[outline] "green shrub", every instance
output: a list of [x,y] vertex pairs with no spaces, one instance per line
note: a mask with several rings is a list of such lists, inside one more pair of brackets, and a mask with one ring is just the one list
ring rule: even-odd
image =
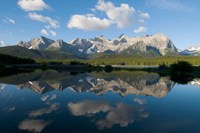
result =
[[106,65],[105,68],[105,72],[109,72],[113,71],[113,67],[110,65]]
[[32,59],[28,58],[23,58],[11,56],[10,55],[0,54],[0,63],[5,64],[31,64],[36,62]]
[[84,63],[77,61],[72,61],[71,60],[70,65],[86,65]]
[[178,72],[183,73],[187,73],[192,72],[193,68],[193,67],[189,62],[183,61],[177,61],[179,62],[170,65],[170,67],[172,71],[172,72],[176,72],[177,73]]
[[0,69],[4,68],[5,66],[2,64],[0,64]]
[[159,66],[159,70],[163,70],[169,67],[164,63],[160,65]]

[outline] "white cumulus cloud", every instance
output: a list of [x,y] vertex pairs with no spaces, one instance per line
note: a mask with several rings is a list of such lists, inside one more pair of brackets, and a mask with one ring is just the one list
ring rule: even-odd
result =
[[144,19],[150,19],[150,15],[147,13],[143,13],[145,12],[138,11],[141,18]]
[[15,20],[11,19],[8,19],[8,22],[12,23],[10,24],[15,24]]
[[51,27],[54,28],[59,28],[60,26],[59,27],[59,22],[56,20],[46,16],[43,16],[39,14],[32,12],[34,13],[29,13],[28,16],[31,20],[33,20],[45,23]]
[[5,42],[1,40],[0,43],[0,47],[2,47],[6,46]]
[[6,19],[1,20],[5,23],[10,24],[15,24],[16,23],[14,19],[10,18],[6,18]]
[[135,23],[134,13],[136,12],[134,8],[129,6],[128,4],[122,4],[118,7],[117,7],[111,2],[106,2],[103,0],[99,0],[96,6],[95,6],[97,10],[104,12],[110,20],[117,24],[117,27],[122,28],[128,27]]
[[[42,29],[40,32],[41,35],[48,36],[50,35],[54,37],[58,34],[56,32],[48,29]],[[52,101],[53,99],[55,97],[52,97]]]
[[[92,8],[91,9],[92,12],[96,14],[94,15],[95,14],[86,14],[80,15],[82,14],[76,14],[72,15],[72,16],[68,22],[67,27],[71,29],[74,28],[91,31],[92,30],[97,30],[106,29],[113,25],[115,25],[119,28],[125,28],[133,26],[135,24],[136,24],[140,23],[141,19],[143,21],[146,19],[150,18],[150,16],[148,13],[144,13],[140,11],[136,11],[133,7],[129,5],[124,3],[120,4],[120,6],[115,6],[114,3],[110,2],[111,1],[98,0],[97,4]],[[97,13],[105,14],[105,16],[104,18],[100,18],[96,16]]]
[[107,19],[101,19],[96,17],[92,15],[73,15],[69,21],[67,26],[71,29],[74,28],[85,30],[96,30],[105,29],[107,28],[111,25],[111,21]]
[[51,36],[55,37],[57,34],[55,31],[50,30],[49,33],[50,31]]
[[47,30],[46,29],[42,29],[40,33],[42,34],[40,35],[43,35],[48,36],[49,34]]
[[146,27],[140,26],[142,27],[139,27],[133,31],[136,33],[146,32],[147,31],[147,27]]
[[46,9],[50,9],[50,6],[46,4],[43,0],[19,0],[18,2],[18,6],[25,11],[28,11],[26,12],[31,11],[41,11]]

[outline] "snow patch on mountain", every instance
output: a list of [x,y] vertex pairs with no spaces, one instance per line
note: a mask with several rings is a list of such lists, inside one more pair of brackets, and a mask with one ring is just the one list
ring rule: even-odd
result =
[[[72,51],[72,53],[77,52],[87,55],[89,55],[97,53],[101,53],[105,52],[110,51],[110,53],[119,53],[127,49],[131,46],[133,47],[131,48],[137,48],[137,50],[143,49],[142,53],[143,52],[148,51],[149,46],[150,47],[156,49],[155,51],[160,52],[157,54],[161,55],[165,55],[169,52],[179,53],[177,49],[169,38],[163,34],[148,35],[139,37],[128,37],[123,34],[118,37],[111,40],[106,38],[102,36],[97,36],[93,38],[87,39],[85,39],[77,38],[68,43],[67,43],[62,40],[53,41],[53,40],[43,37],[37,38],[27,42],[20,41],[17,45],[20,46],[30,49],[39,49],[37,50],[44,49],[59,49],[65,51]],[[143,43],[138,43],[141,42]],[[138,45],[141,44],[143,45]]]
[[42,37],[31,39],[30,41],[26,42],[22,41],[18,42],[18,44],[16,45],[20,46],[30,49],[43,49],[47,48],[50,44],[54,43],[55,41],[45,37],[41,36]]
[[179,53],[183,55],[192,55],[196,56],[200,55],[200,45],[195,45],[197,46],[190,47],[180,52]]

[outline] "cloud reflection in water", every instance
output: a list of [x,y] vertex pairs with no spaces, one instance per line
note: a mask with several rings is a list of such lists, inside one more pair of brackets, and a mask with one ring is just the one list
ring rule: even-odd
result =
[[80,102],[74,103],[68,103],[68,108],[73,115],[76,116],[85,116],[98,115],[98,113],[103,112],[105,113],[105,116],[102,118],[98,119],[94,121],[98,128],[100,129],[111,128],[115,125],[118,124],[122,127],[125,127],[129,125],[130,124],[134,123],[134,122],[148,117],[150,113],[144,111],[144,107],[140,106],[135,106],[127,104],[121,103],[117,103],[116,106],[110,105],[108,102],[104,101],[99,101],[85,100]]

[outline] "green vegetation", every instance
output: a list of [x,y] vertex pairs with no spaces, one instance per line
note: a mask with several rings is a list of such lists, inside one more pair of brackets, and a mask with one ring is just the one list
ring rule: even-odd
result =
[[9,55],[0,54],[0,63],[2,67],[4,64],[14,65],[15,64],[31,64],[36,62],[32,59],[26,58],[24,58],[14,57]]
[[72,65],[87,65],[85,63],[78,61],[70,61],[69,64]]
[[107,65],[103,68],[105,68],[105,72],[109,72],[113,71],[113,67],[111,65]]
[[145,57],[129,56],[125,56],[109,55],[105,55],[94,59],[86,60],[89,64],[96,65],[119,65],[123,64],[128,65],[159,65],[164,64],[168,66],[179,61],[186,61],[193,65],[200,65],[200,56],[165,56],[149,57]]
[[182,84],[186,84],[196,78],[200,78],[200,66],[194,66],[188,62],[186,61],[176,61],[178,62],[171,64],[170,66],[164,65],[166,64],[162,64],[157,68],[153,68],[141,69],[139,70],[150,72],[158,73],[160,76],[165,77],[170,77],[171,80],[177,83]]
[[[81,59],[73,55],[72,53],[68,52],[59,51],[51,50],[33,50],[17,46],[10,46],[6,47],[1,47],[0,52],[2,54],[7,54],[11,56],[21,57],[25,57],[35,59],[37,63],[44,63],[54,62],[54,63],[58,62],[64,64],[71,64],[71,62],[77,62],[86,64],[95,65],[159,65],[164,64],[167,66],[169,66],[179,61],[186,61],[193,65],[200,65],[200,56],[185,56],[175,55],[171,53],[171,55],[165,56],[161,56],[157,55],[152,51],[144,53],[138,53],[138,51],[132,51],[132,49],[127,49],[127,51],[122,52],[118,54],[109,54],[103,53],[99,54],[91,55],[90,59]],[[131,54],[127,54],[127,52],[129,53]]]
[[4,64],[0,64],[0,69],[6,68],[5,67],[5,65]]
[[[52,67],[45,63],[40,65],[38,68],[41,69],[49,69],[51,68],[55,70],[64,71],[72,74],[76,74],[84,72],[91,72],[95,71],[101,73],[95,73],[99,75],[98,76],[108,75],[111,77],[115,76],[119,74],[125,78],[128,76],[134,77],[133,72],[138,74],[143,73],[154,73],[158,75],[158,74],[162,77],[168,77],[173,81],[180,84],[186,84],[196,78],[200,78],[200,67],[198,66],[193,66],[189,63],[184,61],[179,61],[176,63],[172,64],[168,66],[164,64],[161,65],[157,68],[114,68],[110,65],[105,65],[104,67],[100,66],[96,66],[85,64],[83,64],[79,62],[71,62],[71,65],[66,65],[66,68],[62,63],[52,62],[52,65],[55,65],[55,67]],[[35,70],[33,69],[28,69],[29,70],[28,72],[27,69],[23,69],[24,68],[17,69],[18,67],[12,67],[14,68],[8,69],[4,69],[0,70],[1,75],[4,76],[9,74],[12,75],[13,73],[17,73],[26,70],[28,73],[31,70]],[[64,66],[64,69],[61,68]]]
[[[198,68],[197,66],[195,70],[195,67],[191,66],[193,65],[185,61],[180,61],[176,63],[170,65],[170,71],[171,69],[170,76],[171,80],[172,80],[178,83],[184,84],[188,83],[188,82],[193,80],[195,77],[199,76],[198,72],[199,66]],[[195,71],[196,69],[197,71]]]
[[[196,77],[200,76],[200,67],[196,67],[200,65],[200,56],[157,56],[153,57],[135,56],[122,55],[116,54],[118,55],[110,54],[99,54],[98,56],[88,59],[66,58],[65,60],[61,60],[65,55],[61,57],[57,58],[57,54],[47,53],[41,56],[41,58],[33,60],[34,59],[15,57],[8,55],[0,54],[0,68],[3,69],[7,65],[13,66],[17,66],[17,64],[30,64],[29,66],[24,65],[23,69],[27,67],[34,69],[42,68],[43,69],[61,69],[76,72],[85,72],[98,71],[96,72],[102,71],[109,72],[118,70],[119,71],[125,70],[132,71],[136,71],[140,70],[141,71],[154,72],[158,73],[162,76],[168,76],[174,81],[181,83],[185,83]],[[113,68],[112,65],[142,65],[151,66],[149,65],[156,66],[160,66],[157,68],[151,68],[153,69],[147,68]],[[52,58],[51,56],[55,56],[54,60],[48,60],[48,58]],[[32,57],[36,51],[32,50],[31,55]],[[12,51],[12,49],[6,48],[6,50]],[[25,49],[25,55],[28,54]],[[17,51],[13,51],[13,52],[17,54]],[[48,57],[46,58],[42,58],[43,56]],[[41,55],[38,52],[37,55]],[[31,65],[35,63],[37,65]],[[23,48],[19,49],[24,50]],[[104,65],[105,67],[100,66]],[[52,52],[54,51],[49,51]],[[22,56],[25,57],[27,56]]]
[[35,59],[40,59],[49,60],[56,59],[54,60],[70,59],[75,59],[78,57],[75,57],[72,53],[60,51],[44,50],[36,50],[28,49],[23,47],[17,46],[9,46],[5,47],[1,47],[0,49],[0,53],[2,54],[6,54],[12,56],[25,58],[24,57]]
[[83,64],[98,65],[154,65],[158,66],[162,65],[169,66],[172,64],[176,63],[179,61],[184,61],[188,62],[193,65],[200,65],[200,56],[168,56],[150,57],[140,57],[126,56],[108,55],[104,55],[104,56],[96,58],[88,59],[75,59],[57,60],[38,60],[37,58],[36,62],[40,63],[44,62],[48,63],[53,62],[62,62],[62,64],[71,64],[71,62],[77,62],[78,64],[85,63]]
[[173,73],[177,73],[184,74],[192,72],[193,70],[192,64],[189,63],[185,61],[177,61],[179,62],[170,65],[171,70]]

